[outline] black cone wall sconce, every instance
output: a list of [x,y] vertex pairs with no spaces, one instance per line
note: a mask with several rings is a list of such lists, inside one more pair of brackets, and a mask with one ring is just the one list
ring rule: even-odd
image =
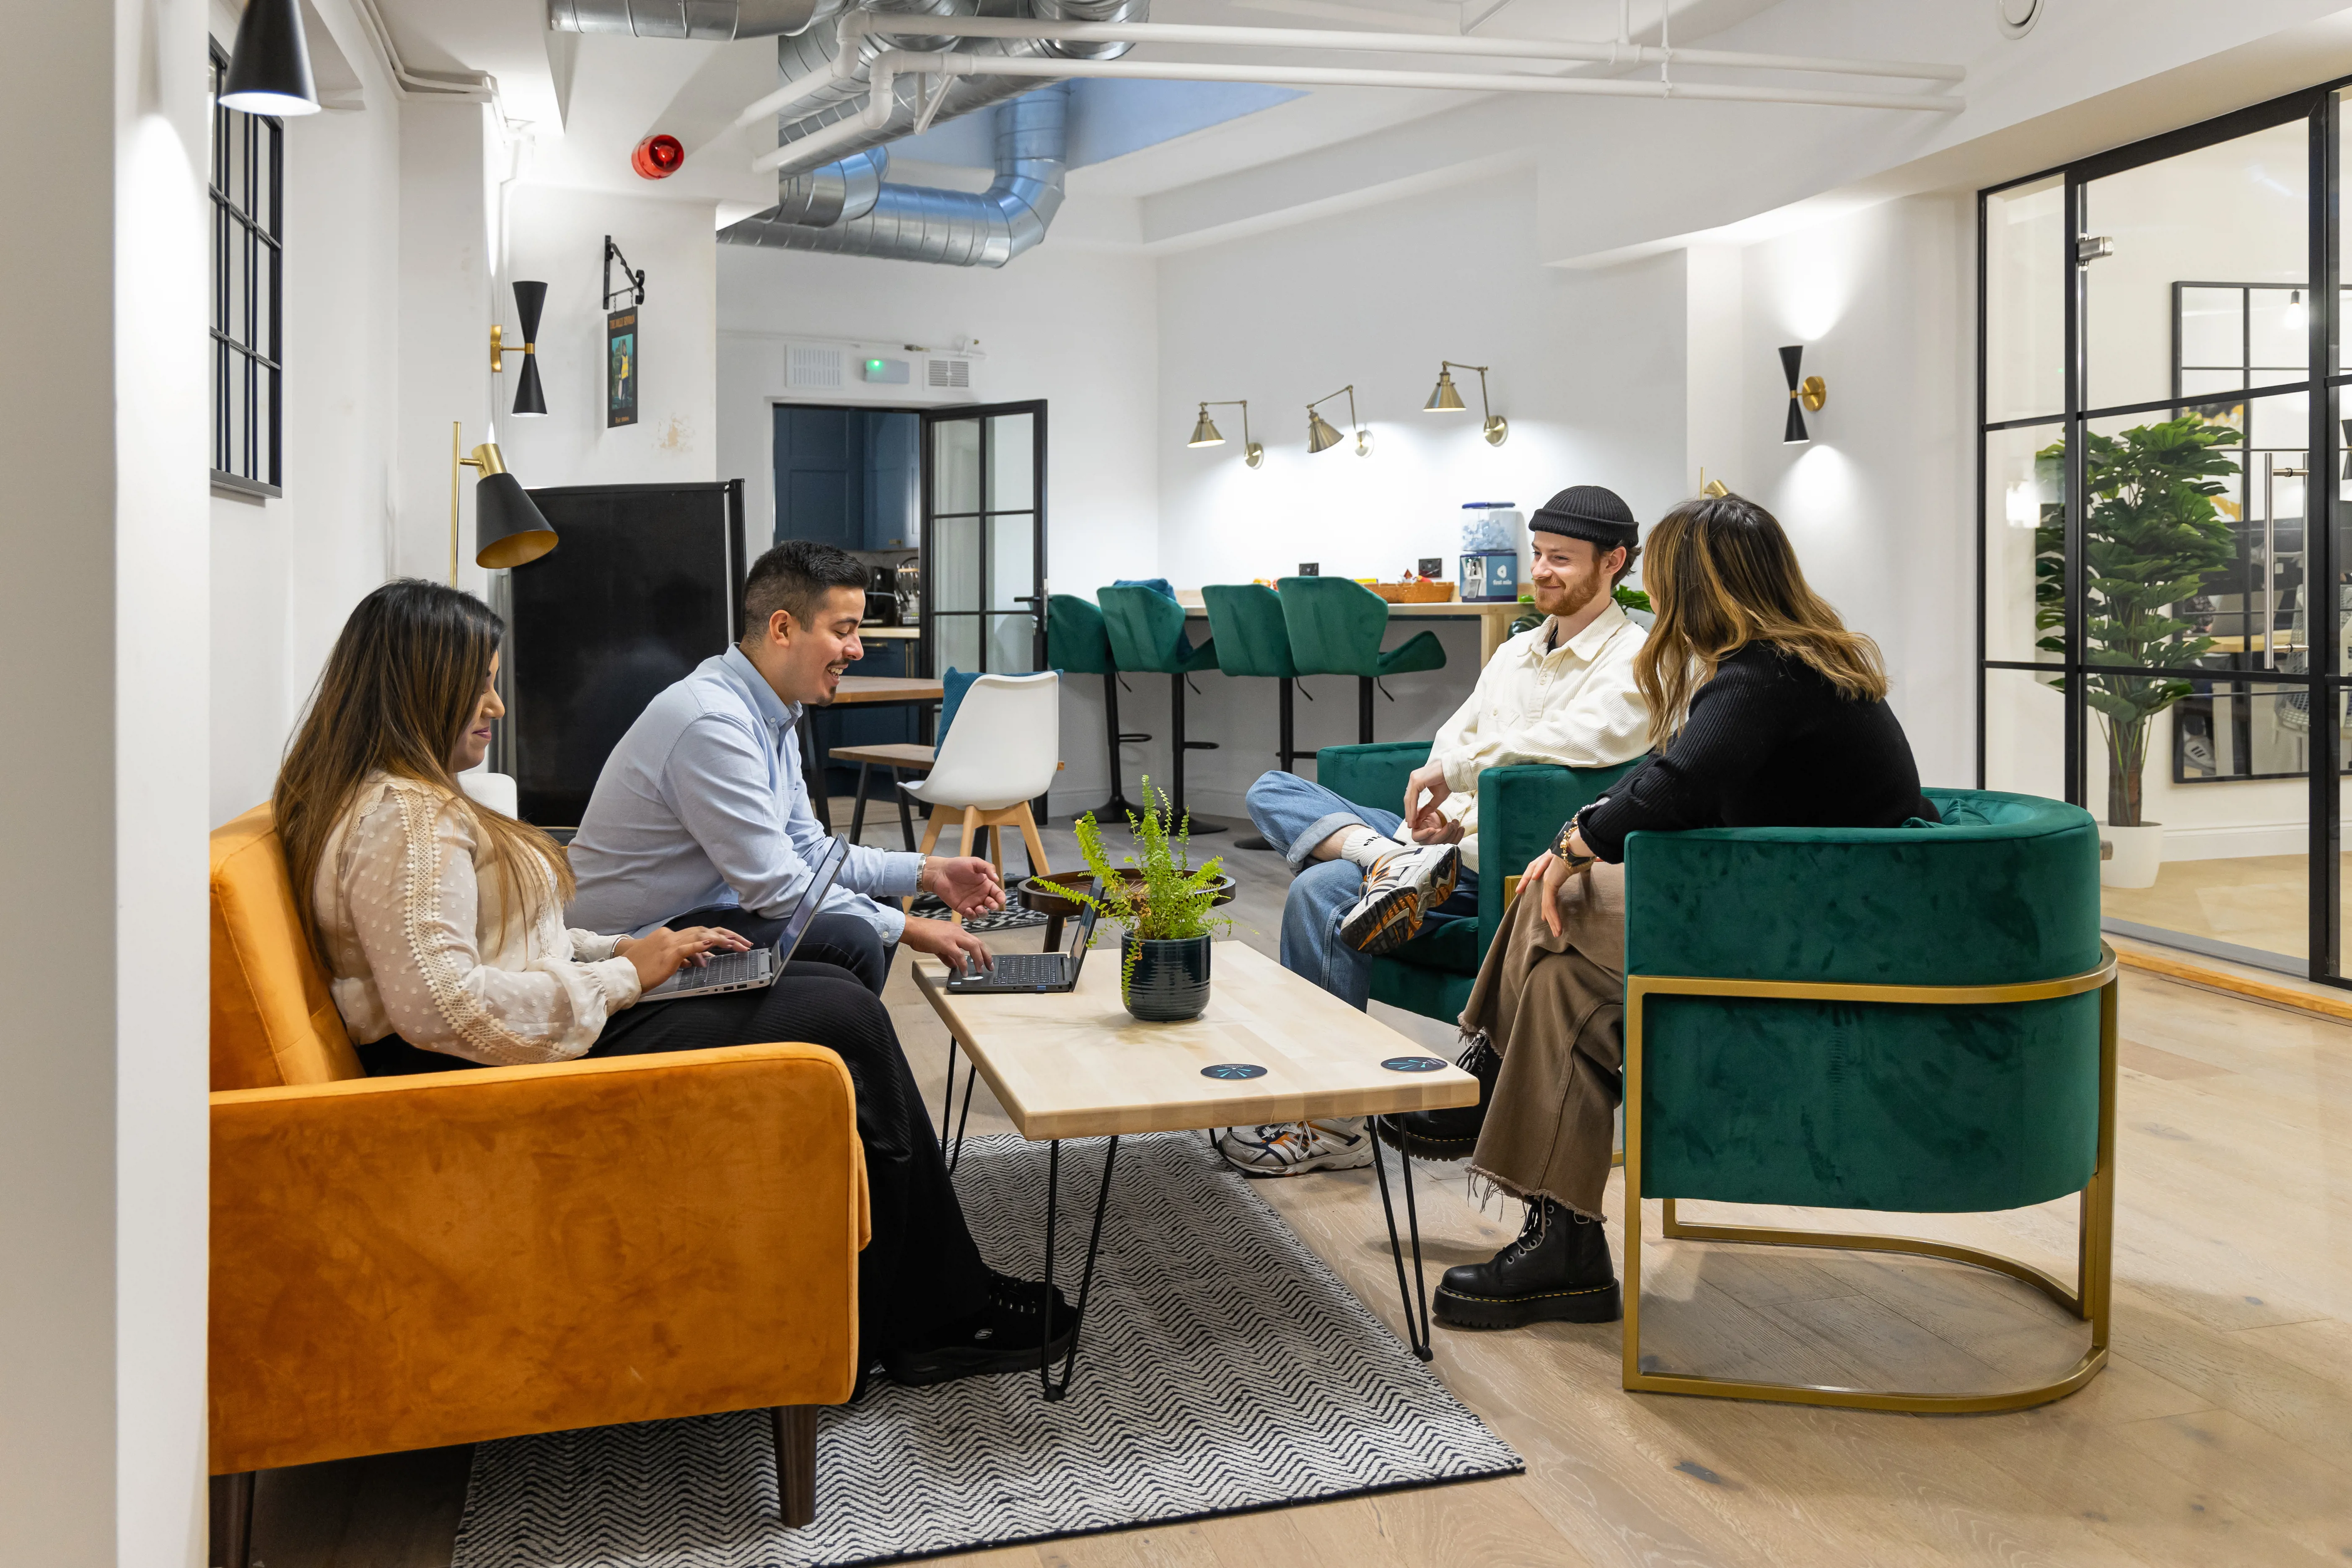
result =
[[476,490],[476,564],[488,570],[504,570],[528,563],[557,547],[556,532],[515,478],[507,470],[501,451],[494,442],[478,445],[469,456],[462,453],[462,423],[453,422],[451,482],[450,584],[457,586],[459,560],[461,469],[473,468],[478,476]]
[[1788,345],[1779,350],[1786,378],[1790,400],[1783,437],[1784,444],[1800,444],[1811,440],[1803,415],[1807,409],[1818,413],[1824,406],[1827,395],[1825,382],[1820,376],[1800,377],[1803,345]]
[[[535,353],[535,340],[543,313],[548,285],[541,281],[516,281],[513,286],[522,341],[520,350],[521,361],[512,414],[524,416],[542,416],[548,414]],[[492,374],[503,374],[505,349],[501,326],[494,322],[490,329]]]

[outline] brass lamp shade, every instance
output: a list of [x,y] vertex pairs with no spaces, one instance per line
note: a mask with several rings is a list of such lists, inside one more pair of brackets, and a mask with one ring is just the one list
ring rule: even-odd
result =
[[1206,403],[1201,405],[1196,425],[1187,444],[1189,447],[1207,447],[1223,444],[1224,439],[1206,412]]
[[1339,444],[1343,438],[1342,434],[1315,410],[1310,407],[1307,448],[1310,454],[1321,452]]
[[1465,405],[1450,376],[1450,370],[1442,368],[1439,380],[1423,408],[1423,412],[1452,412],[1465,411]]

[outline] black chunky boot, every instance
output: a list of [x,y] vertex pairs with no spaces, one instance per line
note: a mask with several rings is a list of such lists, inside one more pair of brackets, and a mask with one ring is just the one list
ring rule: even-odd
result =
[[1390,1115],[1380,1119],[1381,1139],[1411,1157],[1443,1162],[1464,1160],[1474,1152],[1488,1106],[1492,1101],[1502,1062],[1483,1030],[1474,1037],[1458,1058],[1456,1064],[1480,1080],[1480,1099],[1476,1105]]
[[1622,1317],[1621,1294],[1601,1222],[1583,1218],[1549,1199],[1530,1203],[1522,1234],[1487,1262],[1449,1268],[1435,1293],[1434,1317],[1450,1327],[1469,1329],[1507,1329],[1541,1321],[1608,1322]]

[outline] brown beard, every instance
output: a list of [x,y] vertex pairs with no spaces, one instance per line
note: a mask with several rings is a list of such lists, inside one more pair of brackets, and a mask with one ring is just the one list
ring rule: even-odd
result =
[[[1538,607],[1549,615],[1558,616],[1572,616],[1589,605],[1601,593],[1602,585],[1598,574],[1584,581],[1582,593],[1557,608],[1547,608],[1539,602]],[[1564,585],[1553,592],[1564,596],[1578,592],[1573,586]]]

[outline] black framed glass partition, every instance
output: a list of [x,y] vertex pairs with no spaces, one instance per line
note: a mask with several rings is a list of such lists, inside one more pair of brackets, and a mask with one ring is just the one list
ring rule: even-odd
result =
[[2352,613],[2340,390],[2346,377],[2337,221],[2344,109],[2336,83],[1979,193],[1979,782],[1987,787],[2054,795],[2088,806],[2103,824],[2103,918],[2109,930],[2340,984],[2346,617]]

